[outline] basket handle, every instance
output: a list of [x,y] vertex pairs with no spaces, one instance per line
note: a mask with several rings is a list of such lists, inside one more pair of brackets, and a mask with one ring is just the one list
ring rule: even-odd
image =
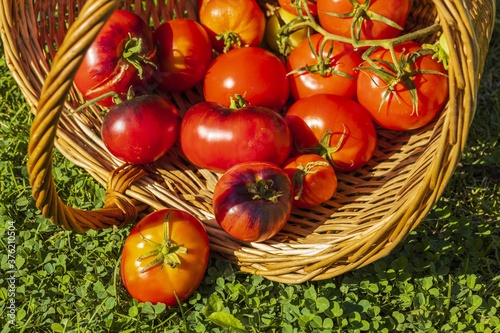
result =
[[119,5],[119,0],[94,0],[85,2],[77,19],[70,27],[53,60],[53,64],[45,80],[37,107],[36,114],[31,127],[28,149],[28,160],[27,164],[33,196],[36,201],[36,205],[45,217],[49,218],[53,224],[58,225],[65,229],[83,232],[89,229],[101,229],[112,226],[123,226],[138,216],[138,210],[132,201],[123,194],[130,184],[145,175],[143,169],[125,165],[111,172],[108,184],[103,208],[92,211],[86,211],[75,209],[65,205],[57,193],[52,173],[52,154],[55,144],[56,134],[61,114],[76,72],[80,65],[87,50],[108,18]]

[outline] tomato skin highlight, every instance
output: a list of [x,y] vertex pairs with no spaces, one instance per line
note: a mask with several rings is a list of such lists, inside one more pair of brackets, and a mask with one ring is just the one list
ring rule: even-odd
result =
[[[355,69],[362,61],[361,56],[348,44],[335,41],[329,41],[325,43],[324,48],[320,50],[321,45],[325,38],[320,34],[315,34],[310,37],[310,40],[305,39],[295,48],[287,59],[287,70],[289,73],[298,69],[318,64],[315,54],[319,55],[324,60],[324,76],[319,68],[317,71],[306,70],[302,70],[298,72],[294,72],[288,76],[292,95],[295,100],[316,94],[324,93],[342,96],[356,100],[357,92],[357,79],[359,72]],[[334,72],[328,72],[331,70],[341,72],[349,77],[346,77]],[[311,48],[309,42],[314,46],[314,54]],[[330,49],[332,49],[331,55],[329,55]]]
[[[199,10],[199,19],[201,23],[207,31],[211,39],[213,48],[219,53],[226,52],[230,49],[249,46],[258,47],[264,38],[265,26],[266,22],[264,14],[255,0],[209,0],[201,3]],[[228,42],[229,46],[226,48],[224,39],[218,39],[218,36],[224,34],[231,34],[239,40],[239,44],[232,40]]]
[[[354,8],[350,0],[317,0],[318,15],[319,21],[322,27],[331,33],[346,37],[351,37],[351,26],[352,18],[345,18],[332,16],[331,13],[336,14],[344,14],[352,12]],[[393,21],[401,27],[404,28],[407,19],[411,8],[411,0],[371,0],[368,10],[385,17]],[[386,39],[393,38],[401,34],[401,30],[376,20],[365,19],[360,30],[360,40]],[[368,0],[355,0],[360,4],[365,4]]]
[[[217,183],[214,191],[213,200],[214,214],[219,225],[230,235],[236,239],[247,242],[262,242],[271,238],[279,232],[287,222],[291,212],[293,193],[290,180],[284,171],[275,164],[264,162],[246,162],[235,165],[224,173]],[[249,186],[260,181],[271,181],[267,184],[271,190],[281,192],[275,201],[255,197],[255,193],[249,191]]]
[[[168,306],[178,305],[175,295],[176,293],[181,302],[186,300],[194,293],[201,283],[207,269],[210,251],[208,235],[202,223],[189,213],[175,209],[162,209],[149,214],[137,223],[131,230],[125,241],[122,251],[120,270],[123,284],[132,297],[140,302],[163,303]],[[149,242],[144,240],[143,237],[159,244],[163,243],[164,223],[167,214],[169,214],[168,221],[169,235],[172,242],[187,249],[187,253],[178,253],[180,264],[173,269],[167,264],[155,266],[143,272],[140,271],[153,261],[155,257],[149,257],[139,261],[138,257],[155,249]]]
[[[447,73],[443,66],[429,53],[418,58],[415,62],[415,70],[428,70],[440,73],[421,73],[411,77],[416,90],[418,101],[418,106],[415,110],[410,92],[401,81],[394,86],[395,95],[391,93],[386,100],[388,85],[379,75],[363,69],[359,76],[357,85],[359,102],[369,111],[375,123],[384,128],[397,131],[418,129],[432,122],[442,110],[448,100],[449,88]],[[417,43],[412,41],[397,45],[394,50],[397,57],[421,50],[421,46]],[[371,56],[372,59],[381,59],[391,63],[393,62],[389,51],[379,47]],[[382,67],[389,69],[386,65],[379,63]]]
[[190,19],[179,18],[164,22],[154,31],[154,36],[158,46],[158,59],[159,67],[157,72],[154,76],[155,81],[161,90],[169,92],[180,92],[192,88],[197,84],[201,82],[212,60],[212,45],[208,35],[204,28],[197,22]]
[[[298,154],[308,152],[318,153],[329,160],[336,171],[347,172],[353,171],[362,167],[372,159],[377,143],[377,133],[368,111],[358,103],[350,99],[332,94],[318,94],[300,99],[291,105],[287,112],[285,117],[288,121],[296,147],[293,154]],[[330,136],[322,145],[321,143],[328,131],[332,131]]]
[[180,142],[181,148],[186,158],[199,167],[216,172],[223,172],[238,163],[252,161],[265,161],[280,164],[286,160],[290,154],[292,147],[292,139],[290,130],[284,118],[276,112],[266,108],[249,106],[238,109],[232,109],[224,106],[219,103],[207,102],[202,102],[193,106],[187,111],[182,120],[180,134]]
[[144,95],[125,101],[110,108],[103,120],[101,131],[102,139],[105,145],[112,155],[126,162],[133,164],[147,164],[155,161],[168,152],[175,143],[179,134],[181,120],[177,108],[165,98],[157,95]]
[[[129,11],[123,10],[116,10],[107,21],[87,51],[80,66],[75,75],[74,82],[77,88],[88,101],[114,91],[120,98],[125,99],[130,87],[143,91],[143,86],[149,81],[156,71],[157,52],[153,37],[153,32],[139,16]],[[138,69],[129,62],[126,57],[126,46],[131,37],[143,41],[138,56],[144,58],[138,62],[142,70],[142,78]],[[109,107],[115,104],[112,97],[107,97],[98,101],[98,105]]]
[[304,154],[291,157],[283,163],[282,168],[288,175],[292,183],[294,193],[293,206],[300,208],[310,208],[320,204],[330,199],[335,194],[337,187],[337,178],[334,170],[330,163],[324,158],[316,154]]
[[290,91],[286,69],[284,65],[279,58],[269,51],[258,47],[246,47],[244,48],[234,49],[217,57],[212,63],[207,71],[204,81],[203,92],[206,101],[222,103],[225,106],[230,106],[232,97],[239,95],[243,96],[249,105],[264,107],[279,111],[283,108],[288,99]]

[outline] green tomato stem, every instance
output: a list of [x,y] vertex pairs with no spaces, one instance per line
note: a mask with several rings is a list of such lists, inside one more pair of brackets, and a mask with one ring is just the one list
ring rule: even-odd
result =
[[271,179],[265,180],[260,178],[257,182],[251,183],[247,185],[247,189],[249,193],[253,195],[252,200],[267,200],[275,203],[278,201],[279,197],[283,195],[283,193],[272,188],[274,183]]
[[175,268],[182,263],[181,262],[179,255],[188,253],[187,248],[178,245],[170,239],[170,228],[169,223],[170,211],[168,211],[163,223],[163,243],[157,243],[145,237],[139,232],[139,234],[143,240],[154,248],[153,250],[143,254],[136,260],[141,261],[152,256],[155,256],[154,260],[140,270],[141,274],[158,265],[164,266],[168,264],[171,268]]

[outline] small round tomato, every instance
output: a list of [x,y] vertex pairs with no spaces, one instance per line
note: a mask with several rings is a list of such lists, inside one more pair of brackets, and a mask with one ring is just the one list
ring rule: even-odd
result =
[[[394,49],[394,53],[400,64],[396,66],[390,51],[383,48],[379,48],[369,56],[379,68],[375,68],[367,62],[360,67],[362,72],[359,76],[357,88],[359,101],[370,113],[375,123],[387,129],[394,130],[411,130],[421,128],[434,120],[443,108],[448,99],[448,90],[449,86],[446,71],[441,63],[434,59],[431,50],[423,50],[419,44],[413,41],[397,45]],[[398,66],[401,70],[398,73]]]
[[278,0],[278,2],[281,8],[282,8],[288,12],[295,15],[299,15],[299,13],[298,8],[303,10],[301,11],[303,15],[307,15],[307,12],[305,8],[307,4],[307,6],[312,16],[316,16],[318,12],[317,7],[316,1],[314,0]]
[[160,25],[154,32],[154,36],[158,46],[158,56],[159,67],[154,76],[154,80],[158,85],[161,90],[171,92],[180,92],[191,88],[202,81],[206,71],[212,60],[212,48],[210,40],[207,33],[203,27],[195,21],[190,19],[179,18],[177,19],[169,20]]
[[181,302],[186,300],[194,293],[201,283],[206,271],[210,252],[209,241],[204,225],[196,218],[187,212],[175,209],[162,209],[149,214],[138,222],[131,230],[125,241],[122,251],[121,264],[120,270],[123,283],[130,295],[140,302],[163,303],[167,306],[173,306],[178,305],[177,297]]
[[294,25],[302,21],[300,17],[290,13],[281,8],[278,8],[273,15],[268,18],[266,26],[265,39],[268,47],[273,51],[283,55],[289,55],[291,51],[299,45],[301,41],[307,38],[308,28],[304,27],[298,29],[294,29]]
[[269,51],[258,47],[246,47],[244,48],[234,49],[217,57],[212,63],[207,71],[204,81],[203,92],[206,101],[221,103],[226,106],[230,106],[232,98],[236,95],[243,96],[248,105],[266,107],[278,111],[282,109],[288,99],[290,91],[285,66],[278,57]]
[[348,0],[317,0],[318,16],[321,26],[326,30],[334,34],[346,37],[351,37],[357,40],[388,39],[396,37],[402,32],[409,14],[411,6],[411,0],[358,0],[354,1]]
[[293,206],[300,208],[309,208],[320,204],[330,199],[335,194],[337,187],[337,178],[334,170],[331,164],[324,158],[316,154],[304,154],[290,157],[282,166],[283,170],[287,173],[292,183],[294,195]]
[[286,115],[297,150],[303,153],[309,152],[318,153],[329,161],[336,171],[348,172],[363,167],[372,157],[376,149],[377,137],[374,125],[367,110],[362,106],[353,100],[331,94],[319,94],[300,99],[291,105]]
[[253,161],[265,161],[280,164],[286,160],[290,154],[292,147],[292,140],[291,133],[285,120],[281,115],[267,108],[248,106],[236,109],[225,107],[218,103],[208,102],[201,102],[188,109],[182,120],[180,134],[180,143],[182,151],[188,160],[199,167],[216,172],[223,172],[234,165],[242,162]]
[[[157,67],[156,60],[157,52],[153,36],[153,32],[145,22],[137,14],[124,10],[116,10],[106,22],[84,56],[83,61],[75,75],[74,82],[77,88],[87,100],[101,97],[111,93],[115,94],[121,99],[125,98],[130,88],[142,89],[154,73]],[[99,100],[97,104],[108,107],[115,104],[113,97],[107,97]]]
[[290,85],[291,93],[295,100],[305,97],[320,93],[333,94],[353,99],[356,99],[357,90],[357,80],[358,74],[357,67],[362,61],[361,56],[353,48],[350,44],[330,40],[325,42],[324,36],[320,34],[314,34],[308,39],[303,40],[292,52],[287,60],[287,70],[290,72],[288,77]]
[[168,152],[177,140],[181,121],[177,108],[165,98],[157,95],[144,95],[127,100],[110,108],[103,120],[101,131],[102,139],[109,152],[114,156],[126,162],[133,164],[144,164],[153,162]]
[[217,222],[228,234],[237,239],[247,242],[262,242],[276,235],[286,224],[291,212],[293,193],[290,180],[285,172],[279,166],[265,162],[247,162],[238,164],[226,171],[218,181],[214,190],[213,200],[214,214]]
[[202,3],[199,13],[199,18],[200,22],[206,29],[211,39],[213,48],[218,52],[226,52],[231,49],[248,46],[259,46],[263,39],[266,24],[265,15],[255,0],[210,0]]

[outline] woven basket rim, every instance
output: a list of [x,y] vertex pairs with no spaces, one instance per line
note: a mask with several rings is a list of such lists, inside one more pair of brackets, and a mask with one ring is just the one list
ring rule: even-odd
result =
[[[188,165],[180,153],[174,153],[146,168],[120,167],[121,163],[107,155],[93,128],[99,120],[97,108],[92,119],[70,116],[63,111],[73,109],[80,99],[72,90],[67,101],[73,74],[66,69],[74,67],[97,31],[120,1],[98,0],[91,3],[79,0],[76,4],[82,8],[77,20],[68,29],[67,42],[60,45],[51,62],[40,60],[41,55],[48,56],[41,46],[37,53],[21,53],[39,42],[35,29],[27,30],[26,26],[36,26],[33,3],[26,6],[15,0],[9,8],[2,3],[0,13],[0,29],[7,65],[36,116],[31,130],[28,167],[37,207],[56,224],[74,226],[79,220],[96,219],[98,229],[111,221],[124,218],[123,207],[132,210],[131,215],[137,217],[137,212],[169,206],[191,212],[205,223],[211,240],[211,248],[217,255],[238,265],[242,271],[260,275],[275,281],[290,283],[327,279],[366,265],[386,255],[412,231],[416,228],[442,194],[458,162],[466,143],[468,130],[474,116],[478,87],[495,20],[495,1],[453,0],[429,0],[423,4],[432,4],[448,44],[453,46],[450,61],[450,99],[444,112],[434,123],[409,135],[397,135],[389,131],[383,131],[379,155],[367,168],[355,173],[339,175],[340,193],[324,205],[305,212],[295,210],[283,232],[265,243],[242,243],[229,238],[218,226],[206,202],[219,176],[206,170],[197,170]],[[109,204],[100,212],[78,210],[65,206],[57,195],[53,182],[50,170],[53,145],[68,159],[85,170],[114,195]],[[168,5],[162,10],[195,13],[195,0],[187,0]],[[186,109],[188,101],[199,99],[199,88],[185,94],[172,96],[175,102]],[[415,17],[428,15],[428,7],[415,0]],[[143,15],[152,15],[152,9],[147,5],[140,9]],[[29,35],[30,39],[19,40],[22,33]],[[17,22],[21,18],[27,23],[25,27]],[[58,30],[65,30],[59,21]],[[170,189],[168,185],[181,187]],[[379,162],[388,157],[388,162]]]

